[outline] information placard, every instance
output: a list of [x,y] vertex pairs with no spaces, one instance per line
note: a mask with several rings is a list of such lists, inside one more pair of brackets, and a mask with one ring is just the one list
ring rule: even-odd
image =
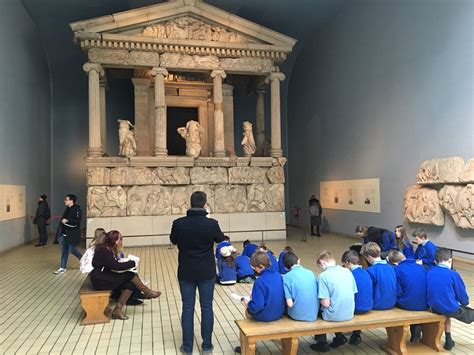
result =
[[0,185],[0,221],[9,220],[24,217],[26,213],[25,202],[26,188],[22,185]]

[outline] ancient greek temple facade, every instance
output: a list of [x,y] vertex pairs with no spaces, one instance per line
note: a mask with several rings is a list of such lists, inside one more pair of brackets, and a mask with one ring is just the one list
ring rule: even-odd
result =
[[[222,229],[234,240],[285,239],[284,163],[281,142],[280,86],[285,77],[278,68],[291,51],[296,40],[202,2],[194,0],[179,0],[70,24],[75,38],[88,59],[83,68],[88,77],[89,103],[89,140],[87,164],[88,199],[87,204],[87,236],[91,238],[95,228],[118,229],[127,237],[127,245],[150,245],[167,243],[172,221],[185,213],[189,205],[190,194],[198,189],[207,192],[210,215],[219,221]],[[133,83],[135,118],[119,117],[120,152],[106,152],[106,132],[112,131],[106,127],[106,97],[107,75],[125,70]],[[255,114],[242,128],[234,125],[234,103],[232,77],[249,76],[248,92],[256,96]],[[176,109],[192,109],[196,116],[179,128],[171,113]],[[264,95],[270,95],[271,127],[265,127]],[[244,141],[234,142],[234,132],[242,129]],[[236,144],[243,144],[244,156],[236,156]],[[179,148],[174,142],[182,142],[187,148]]]

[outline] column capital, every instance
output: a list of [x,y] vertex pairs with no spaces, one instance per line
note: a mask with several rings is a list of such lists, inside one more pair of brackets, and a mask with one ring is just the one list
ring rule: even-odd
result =
[[265,82],[265,83],[269,84],[268,83],[275,80],[279,80],[280,82],[285,80],[285,76],[283,73],[279,72],[275,72],[271,73],[266,77]]
[[105,74],[103,67],[100,64],[96,63],[92,63],[88,62],[83,65],[83,70],[87,73],[91,72],[89,71],[94,71],[98,73],[100,76],[104,76]]
[[212,78],[218,77],[222,77],[220,78],[225,79],[227,75],[225,71],[221,70],[213,70],[210,75],[211,75]]
[[154,76],[158,75],[159,74],[164,75],[162,76],[167,76],[168,74],[168,72],[166,68],[158,67],[153,67],[151,71],[151,75]]

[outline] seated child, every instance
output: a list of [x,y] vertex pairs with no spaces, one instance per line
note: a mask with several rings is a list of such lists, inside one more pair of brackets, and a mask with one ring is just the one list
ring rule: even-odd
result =
[[90,242],[89,247],[83,255],[80,260],[80,269],[81,273],[88,273],[93,270],[92,261],[94,254],[96,244],[101,244],[106,235],[105,229],[101,228],[97,228],[94,233],[93,240]]
[[385,310],[393,308],[395,305],[397,300],[396,285],[397,282],[395,270],[391,265],[388,265],[386,261],[381,259],[380,255],[381,253],[380,247],[375,242],[370,242],[362,246],[361,253],[372,266],[368,267],[367,270],[372,281],[373,291],[373,310]]
[[272,251],[267,248],[265,244],[261,244],[259,250],[266,252],[267,255],[270,261],[270,269],[271,269],[276,272],[278,272],[278,262],[274,255]]
[[444,248],[439,248],[436,252],[436,261],[437,265],[429,270],[427,274],[427,296],[428,304],[435,313],[441,314],[446,316],[445,331],[445,343],[444,348],[449,351],[454,347],[455,343],[452,339],[451,334],[451,318],[454,318],[470,325],[474,320],[474,309],[468,307],[469,299],[464,283],[458,272],[451,270],[452,266],[452,252]]
[[284,258],[286,253],[291,252],[293,252],[293,250],[290,246],[286,246],[282,252],[280,254],[278,258],[278,269],[279,273],[283,275],[284,274],[287,272],[287,269],[285,269],[284,262]]
[[[400,251],[392,250],[388,255],[387,259],[391,264],[396,266],[395,270],[397,278],[397,305],[399,308],[413,311],[424,311],[428,309],[426,291],[426,270],[413,259],[408,259]],[[418,342],[421,337],[421,325],[410,325],[411,335],[410,342]]]
[[414,259],[415,257],[413,246],[408,238],[407,239],[405,227],[403,225],[399,225],[395,227],[395,231],[397,244],[397,249],[404,254],[407,259]]
[[216,247],[216,256],[217,262],[219,262],[221,258],[222,254],[221,256],[220,249],[223,247],[231,246],[232,245],[230,242],[230,237],[226,235],[224,237],[224,241],[220,242]]
[[413,236],[415,239],[415,243],[418,245],[414,256],[418,263],[422,265],[427,270],[434,266],[435,266],[436,245],[428,239],[426,229],[420,228],[413,232]]
[[[355,280],[358,292],[355,295],[355,310],[354,314],[363,314],[371,310],[373,306],[373,300],[372,281],[368,273],[359,264],[359,256],[356,251],[351,250],[343,253],[341,260],[343,266],[351,271]],[[361,331],[358,330],[353,331],[349,341],[350,345],[357,345],[361,343]],[[331,347],[336,347],[346,342],[345,336],[341,333],[336,333],[336,337],[339,339],[339,343],[335,342],[331,343]]]
[[[268,322],[280,319],[284,315],[285,309],[285,302],[282,277],[278,272],[270,269],[270,261],[266,252],[258,250],[253,255],[250,261],[251,265],[260,276],[258,277],[253,285],[251,297],[249,301],[244,298],[240,299],[246,308],[246,317],[257,321]],[[235,353],[241,353],[240,346],[235,348]]]
[[358,225],[355,230],[358,237],[363,239],[363,244],[367,244],[368,242],[372,242],[376,243],[380,246],[382,258],[385,258],[389,251],[397,248],[396,239],[395,233],[386,229],[372,226],[368,227],[369,226]]
[[237,281],[236,263],[234,258],[235,250],[232,246],[225,246],[220,248],[221,258],[218,262],[219,276],[219,283],[223,285],[231,285],[236,283]]
[[244,248],[242,252],[242,255],[246,256],[250,259],[251,258],[253,253],[258,249],[258,246],[259,245],[251,243],[248,239],[242,243]]
[[[349,270],[337,265],[335,260],[329,251],[322,251],[317,258],[317,264],[324,271],[319,275],[318,286],[318,296],[320,300],[322,317],[326,321],[347,321],[353,318],[355,307],[355,300],[354,295],[358,292],[355,280],[352,274]],[[326,352],[330,350],[326,334],[315,335],[317,343],[310,346],[314,351]],[[338,343],[342,343],[342,339],[337,337],[332,341]]]
[[288,309],[288,314],[292,319],[300,321],[316,321],[318,313],[319,305],[317,301],[318,296],[317,291],[317,279],[312,271],[309,270],[300,265],[300,259],[292,252],[287,252],[284,259],[284,266],[288,272],[283,277],[283,283],[286,302]]
[[243,255],[239,255],[238,257],[237,255],[235,262],[236,262],[237,280],[240,283],[253,283],[255,279],[254,272],[250,264],[250,260],[247,256]]

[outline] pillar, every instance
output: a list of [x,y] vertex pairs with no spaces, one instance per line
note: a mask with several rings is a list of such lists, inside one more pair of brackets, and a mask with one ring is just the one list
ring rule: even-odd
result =
[[267,83],[270,82],[271,90],[271,157],[282,157],[281,136],[281,114],[280,91],[280,82],[285,79],[285,74],[278,72],[270,73],[266,80]]
[[165,68],[155,67],[151,70],[151,73],[155,78],[155,141],[154,156],[167,156],[167,111],[165,99],[165,95],[164,78],[169,74]]
[[223,106],[224,128],[224,143],[226,152],[229,157],[235,155],[234,136],[234,117],[233,94],[233,86],[228,84],[223,84]]
[[265,141],[265,125],[264,104],[264,100],[265,88],[257,88],[257,92],[256,117],[257,149],[257,156],[263,156],[264,147]]
[[[137,142],[137,156],[151,156],[153,152],[153,149],[150,150],[150,145],[151,133],[149,125],[149,90],[151,83],[151,79],[145,78],[131,78],[132,82],[134,86],[135,130]],[[152,117],[154,118],[154,113]]]
[[224,130],[223,104],[222,106],[223,99],[222,80],[226,77],[226,73],[222,70],[215,70],[211,72],[211,76],[213,79],[213,88],[214,110],[214,150],[213,155],[216,157],[225,157]]
[[89,103],[89,136],[88,157],[102,157],[101,132],[101,117],[100,82],[100,76],[104,76],[104,70],[100,64],[92,63],[87,62],[83,67],[84,71],[88,73]]
[[106,84],[105,76],[100,82],[100,122],[101,142],[102,154],[103,156],[106,152],[107,140],[107,135],[106,137],[107,132],[106,107]]

